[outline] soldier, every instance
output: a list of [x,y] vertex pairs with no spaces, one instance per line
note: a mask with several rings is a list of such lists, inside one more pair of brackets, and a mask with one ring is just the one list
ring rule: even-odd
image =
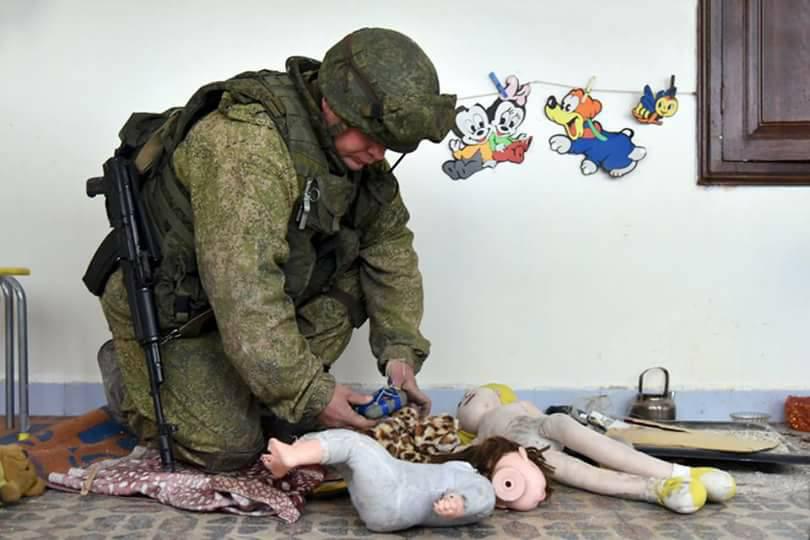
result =
[[[266,445],[261,419],[263,411],[293,425],[315,420],[320,426],[365,428],[374,425],[351,408],[369,399],[336,382],[328,369],[346,348],[353,330],[369,320],[371,349],[381,371],[427,413],[431,404],[414,379],[429,352],[429,343],[419,332],[423,309],[422,281],[407,224],[409,217],[391,170],[383,158],[386,148],[403,154],[414,151],[422,140],[441,142],[454,123],[455,96],[440,94],[437,74],[429,58],[410,38],[388,29],[365,28],[349,34],[327,52],[322,63],[303,57],[288,58],[285,72],[250,72],[200,88],[185,106],[158,115],[134,114],[121,131],[122,145],[132,148],[135,164],[142,173],[144,204],[163,253],[156,275],[155,295],[161,331],[168,337],[161,348],[165,378],[161,393],[166,420],[177,426],[173,445],[178,458],[214,471],[231,470],[254,461]],[[144,354],[133,333],[132,320],[120,269],[90,265],[88,279],[101,276],[99,295],[113,338],[98,354],[107,389],[117,386],[108,372],[120,371],[119,410],[126,423],[145,441],[155,440],[156,427]]]

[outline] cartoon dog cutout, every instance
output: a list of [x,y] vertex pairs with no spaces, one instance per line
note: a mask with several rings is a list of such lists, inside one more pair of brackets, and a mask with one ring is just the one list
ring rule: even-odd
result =
[[526,113],[525,105],[530,91],[529,84],[520,85],[517,78],[511,75],[507,78],[503,97],[497,97],[486,110],[479,102],[469,108],[461,106],[456,109],[456,121],[452,132],[459,138],[448,141],[453,159],[443,163],[442,170],[453,180],[465,179],[486,168],[493,168],[500,162],[522,163],[533,138],[519,132],[519,128],[525,119]]
[[625,175],[633,170],[639,161],[646,156],[646,149],[632,143],[633,131],[627,127],[619,132],[610,132],[603,129],[600,123],[593,119],[603,110],[601,102],[593,98],[582,89],[577,88],[571,90],[559,104],[553,95],[548,98],[544,110],[546,117],[565,129],[565,133],[552,136],[549,140],[550,148],[561,154],[585,155],[580,167],[583,174],[587,175],[594,174],[600,167],[612,177],[617,178]]

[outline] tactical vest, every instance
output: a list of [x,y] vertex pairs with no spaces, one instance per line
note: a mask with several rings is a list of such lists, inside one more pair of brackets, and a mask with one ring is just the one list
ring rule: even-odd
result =
[[[210,312],[210,306],[199,277],[194,246],[194,227],[189,193],[176,177],[171,164],[172,153],[199,119],[217,108],[225,91],[237,104],[260,104],[273,121],[288,147],[302,191],[288,225],[289,258],[284,267],[286,293],[299,307],[318,294],[329,294],[347,305],[354,326],[359,327],[366,318],[361,302],[334,288],[335,280],[354,265],[359,255],[361,233],[375,218],[384,205],[390,204],[398,194],[397,180],[384,166],[365,167],[361,172],[331,173],[324,139],[312,128],[321,122],[320,111],[305,101],[306,94],[298,71],[288,73],[262,71],[244,73],[225,81],[208,84],[197,91],[183,108],[171,109],[161,114],[134,113],[121,130],[122,150],[130,154],[142,176],[142,192],[145,208],[159,240],[162,256],[156,275],[154,290],[161,330],[171,332]],[[97,254],[84,277],[89,289],[100,297],[107,279],[116,267]],[[183,331],[184,336],[193,335],[197,329]],[[103,269],[96,259],[107,261]],[[306,67],[318,67],[313,60]]]

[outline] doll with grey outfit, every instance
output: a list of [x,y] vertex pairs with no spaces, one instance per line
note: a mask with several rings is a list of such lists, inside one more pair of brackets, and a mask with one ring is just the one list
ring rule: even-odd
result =
[[481,521],[491,514],[495,507],[496,499],[494,487],[488,479],[477,473],[469,463],[459,461],[440,464],[425,464],[405,462],[392,457],[382,446],[368,436],[344,429],[332,429],[304,435],[291,446],[271,438],[268,448],[271,452],[261,459],[276,479],[282,477],[292,468],[303,465],[320,464],[334,466],[346,481],[351,500],[361,519],[370,530],[380,532],[391,532],[420,525],[436,527],[464,525]]
[[553,469],[546,464],[542,449],[531,447],[525,448],[502,437],[489,438],[476,447],[457,454],[434,456],[434,463],[411,463],[396,459],[370,437],[342,429],[335,429],[306,435],[290,446],[272,438],[268,446],[270,453],[261,459],[276,479],[282,477],[293,467],[314,464],[335,465],[345,478],[352,502],[366,526],[373,531],[388,532],[405,529],[418,525],[442,527],[475,523],[490,515],[495,506],[520,511],[535,509],[549,494],[544,473],[553,474]]

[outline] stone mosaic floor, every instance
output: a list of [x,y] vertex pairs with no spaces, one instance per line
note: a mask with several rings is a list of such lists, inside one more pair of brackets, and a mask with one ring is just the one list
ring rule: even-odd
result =
[[[300,521],[289,526],[273,519],[178,511],[143,498],[120,498],[91,495],[85,497],[51,490],[41,497],[26,500],[21,504],[0,509],[0,538],[17,540],[52,539],[98,540],[107,539],[241,539],[277,538],[295,539],[448,538],[497,539],[508,538],[525,539],[544,538],[574,540],[631,539],[648,540],[656,538],[702,540],[725,539],[810,539],[810,466],[785,466],[759,470],[748,467],[731,469],[738,481],[738,496],[727,505],[708,505],[692,516],[681,516],[654,505],[600,496],[559,486],[548,503],[531,513],[510,513],[499,511],[486,521],[475,526],[454,529],[412,530],[395,535],[375,535],[363,527],[346,497],[309,502]],[[805,435],[794,437],[804,451],[810,451],[810,438]]]

